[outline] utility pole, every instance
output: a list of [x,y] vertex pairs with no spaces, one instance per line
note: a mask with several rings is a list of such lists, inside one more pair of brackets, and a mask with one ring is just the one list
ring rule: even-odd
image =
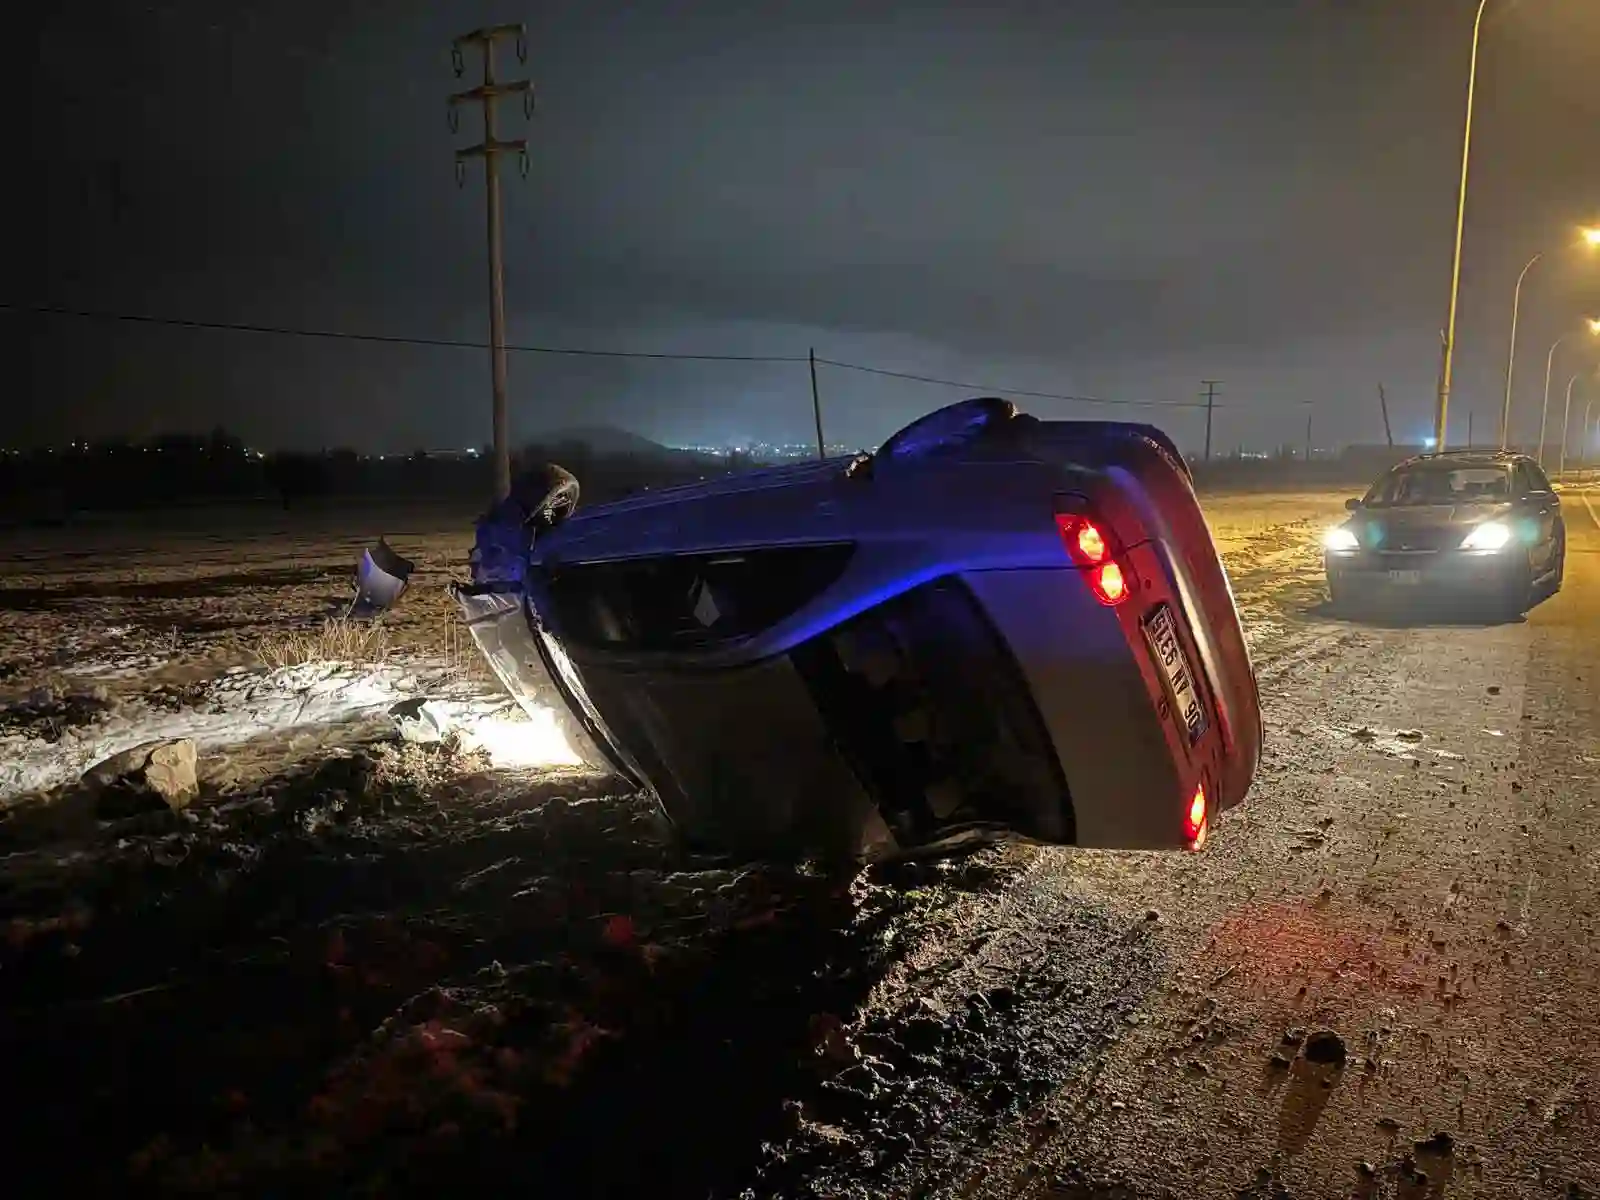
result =
[[1475,448],[1474,432],[1475,410],[1469,410],[1468,417],[1468,436],[1467,447],[1469,450]]
[[1394,445],[1394,441],[1390,422],[1384,385],[1380,382],[1378,388],[1387,444],[1391,449]]
[[1213,422],[1213,415],[1216,389],[1220,381],[1202,380],[1203,385],[1207,388],[1205,395],[1206,403],[1206,425],[1204,455],[1204,461],[1208,463],[1211,459]]
[[827,459],[823,431],[817,376],[815,351],[813,346],[809,351],[810,380],[816,432],[819,460]]
[[1308,403],[1308,408],[1306,420],[1305,445],[1305,457],[1304,461],[1309,464],[1312,458],[1312,429],[1313,409]]
[[466,160],[481,157],[485,164],[490,292],[490,338],[493,417],[494,494],[497,500],[506,498],[510,490],[510,459],[506,388],[506,363],[501,210],[499,187],[499,155],[514,151],[519,154],[521,172],[526,177],[528,169],[527,139],[498,140],[496,100],[514,92],[523,95],[524,116],[531,119],[533,96],[529,80],[498,81],[495,71],[494,53],[497,40],[514,37],[518,61],[526,63],[527,51],[525,26],[519,23],[490,26],[457,37],[452,44],[452,65],[458,79],[464,72],[463,47],[481,46],[483,57],[483,82],[477,87],[449,96],[449,115],[452,132],[459,128],[458,105],[473,102],[481,105],[484,133],[483,142],[455,152],[457,186],[464,185]]

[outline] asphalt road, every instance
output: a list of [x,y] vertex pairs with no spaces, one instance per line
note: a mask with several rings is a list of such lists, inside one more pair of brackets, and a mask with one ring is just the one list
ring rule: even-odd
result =
[[1291,544],[1338,512],[1338,496],[1282,498],[1272,514],[1251,500],[1211,505],[1247,613],[1253,611],[1270,746],[1249,803],[1222,820],[1206,853],[1182,858],[1041,852],[1012,891],[1019,898],[983,954],[1024,978],[1050,956],[1096,954],[1096,946],[1050,936],[1055,914],[1088,905],[1115,912],[1123,938],[1151,926],[1147,984],[1104,1042],[1037,1106],[1006,1127],[939,1192],[974,1197],[1574,1197],[1600,1195],[1600,1157],[1591,1092],[1600,1079],[1600,898],[1600,520],[1600,498],[1568,493],[1569,565],[1565,590],[1516,624],[1372,625],[1334,621],[1317,610],[1312,557]]

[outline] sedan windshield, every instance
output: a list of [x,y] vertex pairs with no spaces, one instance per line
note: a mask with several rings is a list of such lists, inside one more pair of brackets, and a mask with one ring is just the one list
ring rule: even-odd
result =
[[1510,498],[1510,472],[1500,467],[1452,468],[1442,465],[1410,468],[1392,473],[1375,486],[1364,501],[1367,506],[1449,505],[1489,501],[1503,501]]

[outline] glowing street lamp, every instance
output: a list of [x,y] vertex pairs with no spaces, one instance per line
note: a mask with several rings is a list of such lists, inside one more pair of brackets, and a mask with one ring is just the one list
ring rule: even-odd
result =
[[[1502,451],[1508,449],[1509,435],[1509,424],[1521,294],[1523,283],[1530,269],[1543,258],[1543,251],[1532,256],[1519,274],[1515,287],[1503,407],[1500,428],[1500,447]],[[1580,233],[1581,240],[1590,248],[1600,248],[1600,226],[1581,228]]]
[[[1543,451],[1545,443],[1551,378],[1555,354],[1558,348],[1577,331],[1570,331],[1560,337],[1553,343],[1547,356],[1547,365],[1537,461],[1543,467]],[[1600,336],[1600,319],[1586,318],[1585,322],[1588,331],[1591,335]]]

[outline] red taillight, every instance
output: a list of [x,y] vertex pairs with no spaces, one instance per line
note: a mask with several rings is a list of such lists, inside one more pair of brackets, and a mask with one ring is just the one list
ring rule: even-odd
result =
[[1079,526],[1076,535],[1076,543],[1081,556],[1092,564],[1100,563],[1108,556],[1108,549],[1104,538],[1097,527],[1084,520]]
[[1207,824],[1207,799],[1203,782],[1197,785],[1185,815],[1184,830],[1186,838],[1189,842],[1197,844],[1204,840]]
[[1107,606],[1115,606],[1127,599],[1131,591],[1131,578],[1125,567],[1115,560],[1112,542],[1092,520],[1078,513],[1057,513],[1056,518],[1058,530],[1069,555],[1078,566],[1087,570],[1090,588],[1099,602]]
[[1091,571],[1090,576],[1091,588],[1100,602],[1108,606],[1117,605],[1127,598],[1128,591],[1127,581],[1121,568],[1114,562],[1107,562]]
[[1098,526],[1086,517],[1077,513],[1062,512],[1056,514],[1056,521],[1061,538],[1070,556],[1080,567],[1093,567],[1105,562],[1110,555],[1110,546],[1107,539]]

